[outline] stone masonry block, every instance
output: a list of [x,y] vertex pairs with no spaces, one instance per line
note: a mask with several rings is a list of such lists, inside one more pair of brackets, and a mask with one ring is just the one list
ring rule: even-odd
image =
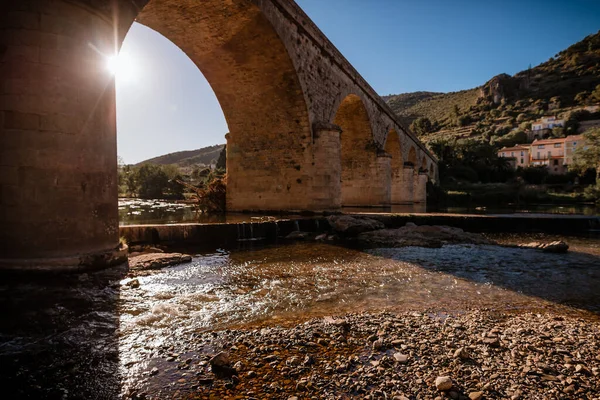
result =
[[3,126],[8,129],[15,129],[34,130],[40,128],[40,117],[38,114],[28,113],[24,113],[16,111],[4,111],[4,121]]

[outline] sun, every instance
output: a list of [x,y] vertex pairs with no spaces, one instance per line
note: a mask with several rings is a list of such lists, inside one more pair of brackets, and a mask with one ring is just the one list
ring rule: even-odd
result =
[[135,63],[130,56],[126,53],[121,52],[117,55],[107,57],[106,64],[107,69],[111,74],[115,75],[116,79],[121,82],[130,82],[134,80],[136,76],[137,71],[136,70]]

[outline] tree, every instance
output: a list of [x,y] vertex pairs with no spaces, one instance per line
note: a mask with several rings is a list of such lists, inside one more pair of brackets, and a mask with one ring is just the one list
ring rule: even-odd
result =
[[226,146],[227,148],[226,144],[221,151],[219,155],[219,157],[216,164],[216,168],[219,169],[226,171]]
[[584,145],[577,148],[574,154],[573,163],[568,167],[571,169],[582,174],[587,170],[592,169],[596,169],[596,186],[600,186],[600,128],[594,128],[583,133]]
[[118,169],[119,186],[122,187],[119,191],[127,196],[136,196],[138,187],[137,180],[137,170],[134,166],[130,165],[124,165]]
[[425,134],[431,132],[432,128],[432,124],[428,117],[419,117],[410,125],[410,129],[418,136],[424,135]]
[[591,92],[590,98],[591,98],[596,101],[600,101],[600,85],[597,85],[592,93]]
[[169,178],[161,166],[150,164],[144,164],[139,169],[137,173],[137,180],[139,187],[138,193],[140,198],[150,199],[157,198],[162,198],[164,190],[169,186]]

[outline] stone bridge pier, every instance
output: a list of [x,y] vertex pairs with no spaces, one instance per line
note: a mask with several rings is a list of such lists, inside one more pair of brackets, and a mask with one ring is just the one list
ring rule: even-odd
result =
[[425,200],[424,181],[435,178],[433,171],[437,161],[416,137],[399,123],[392,111],[293,0],[0,0],[0,266],[7,268],[71,268],[109,263],[118,246],[116,120],[114,79],[107,68],[107,60],[117,53],[130,26],[135,20],[161,33],[184,51],[208,80],[223,110],[230,131],[227,141],[227,206],[230,211],[337,210],[344,206],[376,206]]

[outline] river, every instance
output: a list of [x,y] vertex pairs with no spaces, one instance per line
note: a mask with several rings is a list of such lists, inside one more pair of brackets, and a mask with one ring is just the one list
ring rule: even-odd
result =
[[[417,248],[360,250],[320,243],[299,243],[196,254],[191,262],[139,277],[140,287],[134,289],[121,284],[126,272],[124,267],[80,275],[52,276],[35,279],[16,276],[4,278],[0,287],[3,321],[0,336],[1,387],[17,387],[32,398],[80,398],[71,396],[74,392],[107,399],[138,381],[141,376],[148,377],[150,387],[169,385],[164,376],[153,381],[150,369],[162,363],[164,351],[181,352],[177,343],[205,331],[261,326],[292,325],[312,318],[351,312],[412,311],[432,313],[461,313],[470,310],[494,310],[500,312],[553,312],[596,320],[600,314],[600,240],[597,236],[564,238],[543,236],[543,240],[564,239],[573,246],[568,254],[546,254],[538,251],[494,246],[454,245],[436,249]],[[521,235],[495,235],[494,239],[508,244],[541,238]]]
[[[256,221],[264,218],[263,214],[206,214],[199,211],[194,205],[163,200],[119,199],[119,217],[120,225],[149,224],[194,223],[235,223]],[[520,207],[514,206],[507,206],[502,208],[480,207],[456,207],[441,209],[428,207],[424,204],[412,204],[410,205],[395,205],[383,208],[371,208],[349,207],[344,208],[344,212],[368,212],[417,213],[440,212],[455,214],[545,214],[578,215],[599,216],[600,211],[597,207],[590,205],[532,205]],[[290,217],[288,214],[277,217]]]

